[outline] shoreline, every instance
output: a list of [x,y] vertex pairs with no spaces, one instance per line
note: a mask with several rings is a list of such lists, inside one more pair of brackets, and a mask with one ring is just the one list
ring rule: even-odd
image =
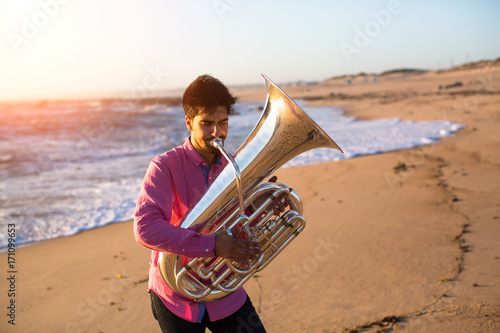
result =
[[[466,128],[431,145],[338,161],[281,169],[276,172],[279,180],[293,187],[302,198],[307,227],[303,234],[255,278],[244,285],[268,331],[307,332],[373,332],[383,329],[392,329],[404,332],[426,331],[492,332],[500,326],[500,246],[497,239],[500,232],[499,139],[496,134],[500,120],[498,109],[500,105],[500,70],[490,70],[484,76],[492,75],[493,94],[430,94],[445,79],[432,76],[406,79],[404,83],[392,81],[379,85],[299,87],[289,93],[292,98],[311,95],[327,97],[308,101],[309,105],[330,105],[341,102],[341,98],[330,98],[332,91],[351,96],[353,100],[342,100],[343,108],[349,115],[362,119],[399,117],[404,120],[443,120],[462,119]],[[159,331],[151,313],[146,290],[150,251],[134,242],[131,221],[114,223],[70,236],[48,240],[18,249],[17,324],[14,329],[3,321],[0,326],[8,332],[18,329],[25,331],[107,332],[124,331]],[[460,79],[466,84],[457,91],[474,91],[480,81],[477,72],[463,71],[446,76],[448,81]],[[0,261],[5,261],[6,253],[0,253]],[[373,91],[373,97],[366,97],[366,91]],[[2,306],[7,301],[5,296],[0,299]],[[7,294],[2,283],[2,295]],[[477,105],[467,103],[478,100]]]
[[[490,70],[477,70],[461,73],[450,73],[450,77],[468,81],[464,87],[450,97],[443,94],[421,93],[431,100],[419,103],[435,108],[432,101],[439,99],[441,103],[435,112],[427,112],[420,114],[411,109],[406,112],[405,107],[406,98],[388,102],[386,95],[378,99],[378,109],[387,116],[416,121],[427,120],[453,120],[465,125],[462,130],[431,145],[400,151],[397,164],[394,168],[395,173],[410,172],[433,159],[438,162],[436,178],[441,181],[437,184],[448,199],[447,204],[452,212],[463,221],[458,228],[458,232],[452,239],[460,254],[456,259],[456,270],[454,274],[442,277],[438,283],[453,283],[442,295],[436,295],[434,301],[406,313],[382,316],[377,320],[372,320],[354,327],[347,325],[351,331],[375,331],[381,327],[385,329],[398,329],[404,332],[423,331],[492,332],[500,326],[500,286],[492,281],[499,281],[500,275],[500,246],[493,240],[500,235],[500,229],[496,220],[500,219],[500,210],[494,199],[488,198],[488,203],[480,202],[475,197],[478,193],[471,194],[471,189],[485,191],[498,200],[500,196],[493,184],[487,185],[490,180],[498,186],[499,162],[498,155],[487,150],[500,141],[494,137],[494,125],[484,126],[486,118],[497,123],[499,115],[494,106],[500,104],[499,91],[500,74],[498,68]],[[474,174],[477,182],[473,184],[452,178],[458,170],[449,171],[458,165],[465,169],[487,162],[489,175]],[[367,120],[377,119],[378,115],[367,111],[367,106],[375,103],[365,100],[341,105],[348,115]],[[490,139],[481,138],[475,145],[472,136],[476,135],[483,127]],[[474,162],[459,156],[460,143],[464,152],[474,156]],[[392,185],[403,185],[412,176],[403,176],[394,181]],[[472,216],[476,215],[486,215],[481,210],[491,211],[490,220]],[[399,102],[399,107],[384,107]],[[491,283],[476,283],[477,280],[486,280]],[[486,252],[489,256],[489,264],[485,263]],[[482,110],[479,118],[471,118]],[[463,178],[470,175],[466,172],[462,172]],[[490,197],[482,193],[482,198]],[[415,89],[414,94],[418,95],[419,91]],[[479,254],[478,248],[485,252]],[[469,200],[475,202],[467,204]]]
[[[330,111],[335,113],[335,118],[339,123],[352,122],[354,117],[347,115],[348,111],[342,107],[321,105],[323,106],[312,106],[310,115],[318,124],[322,124],[324,130],[334,136],[336,140],[344,149],[348,147],[348,153],[342,157],[338,154],[328,155],[304,155],[286,164],[281,168],[289,167],[293,165],[310,165],[327,161],[333,161],[368,155],[379,154],[428,145],[440,140],[444,137],[452,135],[461,130],[461,125],[447,125],[442,122],[427,125],[423,122],[412,125],[406,121],[390,121],[391,125],[378,125],[382,122],[376,121],[371,124],[358,119],[354,120],[353,132],[337,124],[336,128],[343,132],[339,138],[335,136],[335,131],[328,127]],[[18,247],[31,246],[39,242],[75,235],[87,230],[97,229],[110,224],[125,222],[133,218],[122,213],[121,220],[109,221],[103,217],[102,220],[92,218],[84,222],[78,215],[74,215],[72,226],[79,226],[79,228],[73,227],[71,231],[54,228],[49,228],[45,234],[31,235],[28,241],[22,232],[29,229],[30,221],[21,220],[18,224],[23,226],[24,230],[19,231],[17,241]],[[374,140],[375,144],[371,144],[371,135],[365,136],[356,129],[356,126],[367,126],[366,130],[380,131],[377,126],[393,126],[390,130],[394,133],[401,133],[405,130],[409,131],[402,137],[411,137],[412,141],[404,141],[393,146],[394,141],[382,140]],[[92,212],[101,207],[92,206],[84,201],[78,205]],[[119,206],[124,202],[108,202],[107,206],[101,208],[114,212],[112,207]],[[64,223],[64,219],[69,220],[73,210],[68,210],[66,216],[57,222]],[[132,198],[126,195],[128,204],[126,208],[129,213],[133,209],[130,205]],[[0,249],[0,254],[8,250],[5,242],[5,247]],[[351,137],[356,143],[351,151]],[[394,140],[398,140],[403,135],[395,135]],[[123,200],[123,196],[118,196],[116,200]],[[427,138],[426,143],[418,137]],[[439,129],[445,134],[437,134]],[[139,180],[137,176],[134,180],[139,184]],[[358,134],[362,135],[356,139],[354,137]],[[83,221],[76,224],[76,220]],[[385,120],[381,117],[376,120]],[[347,131],[349,135],[343,135]],[[363,147],[361,150],[356,147]],[[52,233],[47,232],[52,230]]]

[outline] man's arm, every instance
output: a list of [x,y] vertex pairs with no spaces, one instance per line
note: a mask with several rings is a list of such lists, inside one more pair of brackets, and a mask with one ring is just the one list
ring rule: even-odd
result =
[[168,168],[155,158],[150,164],[145,176],[144,181],[139,196],[134,219],[134,233],[137,242],[142,245],[153,250],[172,253],[190,257],[196,257],[203,256],[205,257],[214,256],[215,240],[215,235],[203,235],[191,230],[174,226],[170,222],[172,215],[173,201],[176,200],[176,195]]
[[207,235],[198,233],[194,230],[181,228],[171,224],[173,201],[177,199],[169,170],[159,160],[153,159],[146,173],[137,204],[134,220],[134,230],[136,241],[140,244],[153,250],[181,255],[188,257],[206,257],[217,256],[243,263],[250,259],[256,259],[262,252],[258,249],[260,243],[238,238],[239,233],[231,237],[225,232]]

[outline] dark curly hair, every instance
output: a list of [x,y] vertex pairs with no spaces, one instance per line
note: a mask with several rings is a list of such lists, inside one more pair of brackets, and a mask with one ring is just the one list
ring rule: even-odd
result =
[[232,106],[236,103],[237,97],[233,96],[225,85],[219,80],[209,75],[205,74],[200,76],[187,87],[184,93],[182,103],[185,114],[191,119],[202,112],[212,112],[219,106],[224,106],[229,114],[231,113]]

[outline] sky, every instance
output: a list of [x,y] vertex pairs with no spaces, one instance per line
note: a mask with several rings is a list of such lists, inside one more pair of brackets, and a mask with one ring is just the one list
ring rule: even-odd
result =
[[297,81],[320,81],[343,74],[374,73],[399,68],[440,69],[467,62],[500,57],[500,0],[465,1],[413,0],[357,1],[319,0],[315,1],[275,0],[187,0],[0,0],[0,101],[106,97],[131,98],[148,97],[169,89],[183,89],[199,75],[209,73],[229,85],[264,84],[260,73],[264,73],[277,83]]

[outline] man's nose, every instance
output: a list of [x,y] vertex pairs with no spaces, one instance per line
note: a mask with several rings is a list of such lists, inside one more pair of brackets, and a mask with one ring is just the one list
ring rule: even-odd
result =
[[221,136],[221,132],[220,127],[218,124],[215,124],[213,130],[213,136],[215,137],[219,137]]

